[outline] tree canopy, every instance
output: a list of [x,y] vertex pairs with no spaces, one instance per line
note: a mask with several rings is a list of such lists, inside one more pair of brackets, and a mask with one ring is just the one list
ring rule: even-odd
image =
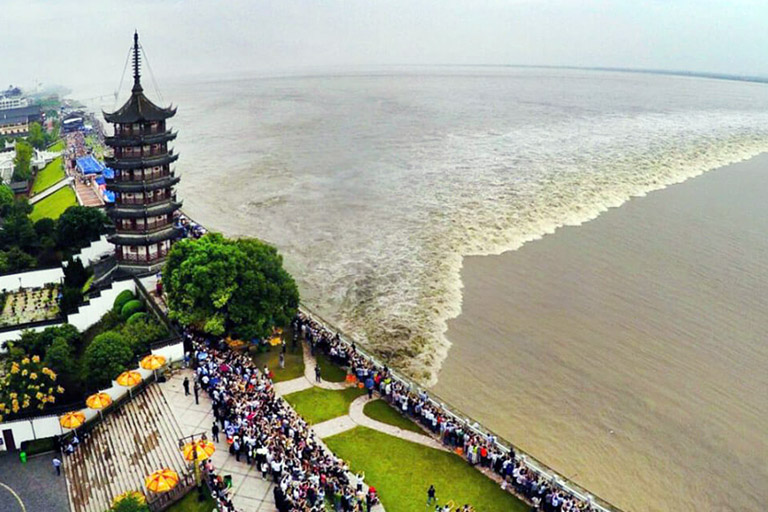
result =
[[71,206],[60,216],[57,222],[57,237],[60,245],[67,245],[71,247],[83,247],[95,239],[103,232],[106,219],[105,215],[98,209],[81,206]]
[[89,387],[94,388],[106,386],[122,372],[126,370],[128,364],[134,355],[128,343],[120,333],[112,331],[108,331],[95,337],[85,351],[83,362],[87,377]]
[[185,325],[191,325],[213,335],[229,335],[243,339],[270,337],[274,328],[288,325],[297,311],[299,300],[298,289],[292,277],[283,267],[282,257],[274,247],[255,239],[227,239],[219,234],[209,234],[197,240],[187,239],[179,242],[171,249],[163,274],[163,284],[168,296],[170,316]]
[[28,143],[22,139],[18,139],[16,142],[16,155],[14,159],[14,165],[13,180],[25,180],[30,178],[31,174],[31,170],[30,166],[33,153],[33,147]]

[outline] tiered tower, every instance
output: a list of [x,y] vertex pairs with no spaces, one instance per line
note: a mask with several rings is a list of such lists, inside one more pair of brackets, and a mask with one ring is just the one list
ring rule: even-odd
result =
[[120,270],[134,274],[143,274],[160,270],[173,241],[181,234],[174,226],[173,213],[181,207],[173,188],[179,181],[169,166],[179,158],[168,145],[178,134],[166,128],[166,120],[175,115],[176,108],[160,108],[145,97],[140,80],[140,50],[137,33],[135,33],[133,48],[133,73],[134,81],[131,97],[120,109],[112,113],[104,113],[105,120],[114,125],[114,136],[106,138],[106,144],[114,150],[114,156],[106,159],[107,166],[114,170],[114,177],[106,178],[106,187],[115,194],[114,203],[107,208],[107,213],[115,222],[116,232],[108,240],[116,246],[116,259]]

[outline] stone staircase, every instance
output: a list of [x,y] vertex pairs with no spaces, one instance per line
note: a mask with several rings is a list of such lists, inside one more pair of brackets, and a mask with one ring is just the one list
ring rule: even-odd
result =
[[144,391],[136,395],[129,402],[105,416],[104,421],[93,429],[87,441],[82,442],[74,454],[65,459],[64,466],[72,504],[72,512],[103,512],[109,509],[114,497],[126,491],[133,490],[144,491],[144,478],[155,470],[168,467],[178,472],[182,478],[189,470],[178,447],[178,440],[182,435],[180,428],[158,385],[150,384]]

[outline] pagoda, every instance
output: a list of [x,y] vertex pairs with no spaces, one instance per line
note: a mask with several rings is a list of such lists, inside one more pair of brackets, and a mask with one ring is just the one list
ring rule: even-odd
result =
[[114,222],[117,231],[108,240],[115,245],[118,269],[128,274],[143,274],[155,272],[161,268],[173,242],[180,236],[180,229],[174,226],[174,212],[181,207],[181,202],[177,201],[174,187],[180,180],[170,166],[179,158],[172,149],[168,150],[168,144],[176,138],[177,134],[166,127],[166,120],[174,116],[177,110],[171,107],[161,108],[150,101],[144,94],[140,79],[140,48],[137,34],[135,32],[132,57],[134,82],[130,98],[119,110],[111,113],[104,112],[105,121],[114,125],[114,136],[105,138],[105,142],[113,151],[113,156],[106,159],[106,165],[115,172],[105,176],[107,190],[114,192],[114,202],[107,207],[107,213]]

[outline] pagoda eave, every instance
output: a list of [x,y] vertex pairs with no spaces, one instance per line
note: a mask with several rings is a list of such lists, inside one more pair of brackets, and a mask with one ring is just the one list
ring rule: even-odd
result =
[[172,174],[155,180],[139,181],[117,181],[113,179],[107,179],[106,182],[109,190],[122,193],[131,192],[143,192],[166,188],[173,186],[179,183],[180,179],[181,178]]
[[105,137],[105,142],[108,147],[131,147],[168,142],[175,140],[178,132],[172,131],[161,132],[161,133],[137,136],[126,136],[118,135],[109,137]]
[[107,207],[106,212],[109,217],[113,219],[132,218],[143,218],[159,216],[174,212],[182,207],[182,201],[166,201],[156,205],[142,206],[114,205]]
[[123,233],[119,233],[111,235],[107,238],[110,243],[123,246],[143,246],[168,240],[172,240],[181,237],[183,232],[182,228],[176,227],[172,225],[163,230],[148,234],[137,234],[135,235]]
[[145,168],[169,164],[175,162],[179,157],[178,153],[170,153],[153,157],[139,158],[118,158],[112,157],[104,159],[107,166],[115,170],[125,170]]

